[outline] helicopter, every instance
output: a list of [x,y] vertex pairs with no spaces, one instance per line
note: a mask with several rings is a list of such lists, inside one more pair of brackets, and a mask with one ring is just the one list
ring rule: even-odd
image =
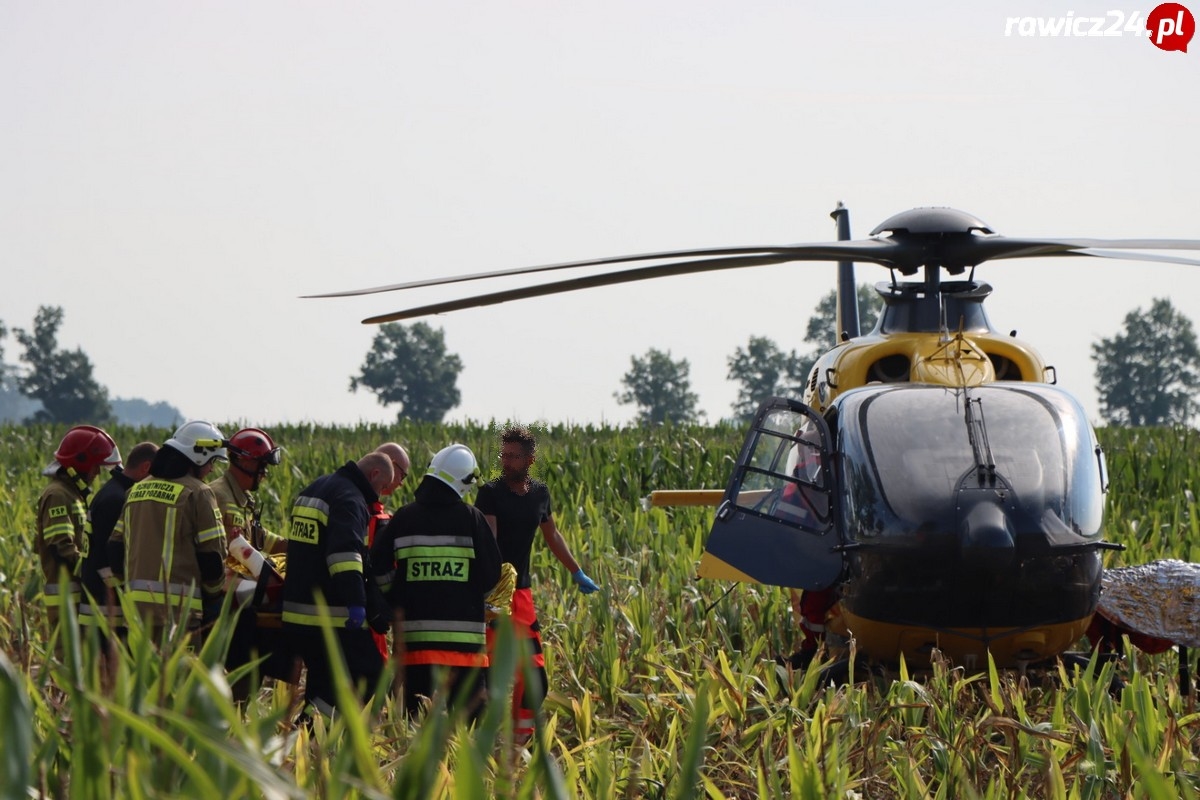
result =
[[[816,360],[798,397],[766,397],[756,411],[726,489],[655,492],[654,504],[717,504],[698,572],[701,578],[753,582],[834,597],[826,623],[831,633],[855,639],[857,654],[882,663],[927,661],[934,650],[969,668],[992,661],[999,667],[1022,667],[1060,657],[1081,639],[1098,607],[1105,550],[1123,549],[1103,538],[1104,496],[1109,483],[1103,452],[1079,401],[1057,385],[1057,375],[1032,345],[996,331],[983,306],[993,287],[974,276],[984,262],[1021,258],[1082,257],[1200,265],[1200,259],[1144,251],[1200,250],[1200,240],[1003,237],[976,216],[950,208],[918,208],[889,217],[864,239],[850,239],[848,211],[839,203],[833,213],[838,239],[821,243],[663,251],[429,279],[309,297],[339,297],[639,262],[654,264],[472,296],[369,317],[364,324],[385,323],[534,297],[655,278],[799,261],[837,261],[837,344]],[[859,330],[854,262],[869,262],[889,269],[891,279],[874,285],[884,307],[872,331]]]

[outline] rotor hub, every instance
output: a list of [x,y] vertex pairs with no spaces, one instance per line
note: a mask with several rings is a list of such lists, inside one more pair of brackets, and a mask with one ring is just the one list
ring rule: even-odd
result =
[[887,233],[896,234],[966,234],[979,233],[990,234],[995,233],[986,223],[973,215],[955,209],[944,207],[927,207],[908,210],[891,216],[872,231],[870,235],[877,236]]

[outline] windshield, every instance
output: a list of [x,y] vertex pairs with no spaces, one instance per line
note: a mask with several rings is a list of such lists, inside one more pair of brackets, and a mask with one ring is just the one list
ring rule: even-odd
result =
[[[996,384],[968,390],[926,386],[848,395],[841,410],[840,446],[846,470],[847,511],[860,536],[874,536],[883,531],[945,530],[956,518],[957,493],[981,463],[994,464],[1001,490],[1015,494],[1022,525],[1040,527],[1053,518],[1080,536],[1098,535],[1102,510],[1100,477],[1093,435],[1080,407],[1070,396],[1052,387],[1039,385]],[[969,398],[974,419],[975,445],[969,430],[967,408]]]

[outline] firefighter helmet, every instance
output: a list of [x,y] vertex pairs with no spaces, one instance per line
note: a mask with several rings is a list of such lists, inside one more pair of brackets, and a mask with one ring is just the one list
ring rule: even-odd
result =
[[453,444],[435,453],[430,463],[427,475],[442,481],[452,488],[461,496],[465,495],[469,488],[478,481],[479,475],[476,458],[469,448],[462,444]]
[[55,461],[47,468],[51,471],[56,470],[60,467],[69,468],[81,474],[86,474],[101,466],[119,466],[122,460],[116,444],[109,434],[97,427],[88,425],[80,425],[72,428],[66,433],[54,454]]
[[265,465],[277,465],[281,463],[282,457],[282,449],[276,445],[271,438],[265,431],[255,428],[243,428],[235,433],[226,443],[229,456],[235,458],[243,458],[256,460]]
[[220,430],[211,423],[206,421],[193,420],[185,423],[176,430],[172,437],[166,441],[165,445],[181,453],[198,466],[204,466],[216,458],[228,460],[225,439]]

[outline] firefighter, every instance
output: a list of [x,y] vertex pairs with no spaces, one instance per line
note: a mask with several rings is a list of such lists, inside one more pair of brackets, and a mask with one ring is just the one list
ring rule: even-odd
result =
[[258,489],[272,466],[278,466],[282,460],[282,451],[265,431],[255,428],[243,428],[235,433],[225,444],[229,459],[229,467],[209,484],[217,498],[227,538],[231,542],[239,536],[245,537],[250,546],[261,553],[270,554],[286,553],[286,539],[263,528],[260,522],[254,491]]
[[413,716],[420,711],[422,698],[432,698],[439,685],[439,669],[448,671],[448,706],[465,701],[468,714],[478,716],[485,698],[488,657],[486,642],[485,597],[500,578],[500,552],[483,514],[462,498],[477,483],[479,475],[474,454],[465,445],[453,444],[435,454],[416,492],[415,501],[398,509],[371,550],[377,581],[400,619],[395,635],[401,642],[406,712]]
[[109,564],[107,544],[114,528],[121,515],[129,489],[148,475],[150,466],[159,448],[154,442],[141,442],[133,447],[123,465],[112,469],[110,478],[98,491],[90,504],[87,529],[80,568],[80,579],[85,595],[79,606],[79,620],[81,625],[97,625],[99,616],[107,617],[112,625],[122,625],[120,605],[114,593],[118,582]]
[[395,479],[391,459],[380,453],[371,453],[347,463],[333,473],[321,477],[301,491],[294,504],[288,536],[288,565],[284,579],[282,620],[285,640],[290,650],[301,657],[306,668],[306,705],[301,717],[311,719],[314,712],[332,717],[335,695],[330,658],[322,633],[322,602],[333,625],[338,650],[362,698],[369,698],[373,693],[384,663],[367,627],[368,618],[376,630],[387,630],[387,609],[375,607],[368,615],[368,594],[365,582],[366,538],[371,504],[378,502],[379,494]]
[[57,624],[62,604],[66,602],[77,603],[80,597],[80,585],[75,578],[81,558],[81,547],[85,547],[85,529],[87,522],[87,506],[92,484],[104,467],[118,467],[121,463],[121,455],[112,437],[100,428],[88,425],[71,427],[54,452],[54,460],[43,470],[43,474],[51,479],[39,498],[35,545],[42,568],[48,627],[51,634]]
[[[386,455],[391,461],[393,469],[393,480],[383,489],[380,500],[370,506],[371,515],[368,524],[367,545],[369,550],[373,546],[376,534],[384,529],[391,518],[391,514],[383,504],[382,497],[390,497],[406,479],[411,463],[407,451],[396,442],[387,442],[378,446],[374,452]],[[387,660],[389,651],[386,633],[372,630],[372,637],[383,659]],[[368,581],[368,590],[372,591],[375,586],[374,581]]]
[[[223,474],[209,483],[218,501],[230,553],[240,562],[255,561],[264,567],[260,556],[286,553],[287,540],[261,526],[255,493],[271,469],[282,462],[282,450],[265,431],[257,428],[243,428],[234,433],[225,444],[230,464]],[[233,670],[262,655],[268,657],[258,670],[260,674],[291,682],[297,681],[293,660],[283,645],[278,628],[259,627],[258,609],[253,606],[254,591],[241,603],[226,659],[226,669]],[[231,686],[235,698],[244,701],[257,683],[250,675]],[[227,571],[231,589],[242,584],[235,572]],[[264,580],[278,580],[278,576],[269,574]]]
[[377,447],[374,452],[380,453],[388,457],[392,464],[393,470],[393,480],[382,490],[381,495],[389,497],[400,487],[406,478],[410,469],[410,458],[404,447],[394,442],[386,442]]
[[108,543],[111,568],[124,580],[126,595],[136,602],[140,615],[157,629],[151,632],[157,640],[160,627],[180,622],[195,630],[216,620],[224,595],[226,538],[215,494],[204,481],[218,460],[227,460],[224,436],[211,422],[195,420],[182,424],[155,455],[148,477],[131,488],[121,516]]

